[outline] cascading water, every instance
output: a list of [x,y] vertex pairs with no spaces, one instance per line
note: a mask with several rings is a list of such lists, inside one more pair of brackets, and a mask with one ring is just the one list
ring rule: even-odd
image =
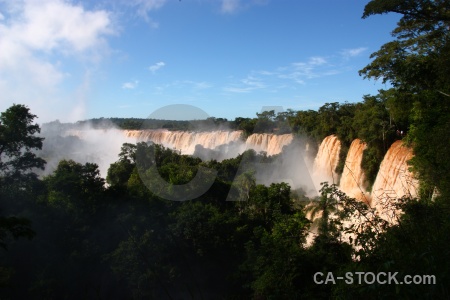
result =
[[403,145],[400,140],[393,143],[387,152],[380,166],[376,179],[372,188],[372,207],[376,207],[382,205],[386,200],[398,198],[405,196],[417,197],[418,182],[410,171],[407,163],[413,156],[412,150]]
[[[370,195],[364,188],[364,174],[361,166],[362,154],[367,145],[358,139],[354,140],[350,146],[341,178],[336,174],[335,169],[339,161],[339,155],[341,144],[339,140],[334,134],[326,137],[321,143],[310,174],[316,190],[320,190],[320,182],[327,181],[331,183],[340,182],[339,188],[348,195],[371,204],[374,207],[379,206],[380,199],[395,198],[405,195],[417,196],[418,183],[408,169],[407,162],[412,156],[412,150],[402,145],[401,141],[395,142],[386,153]],[[253,149],[257,152],[265,151],[269,156],[281,153],[284,146],[292,144],[294,138],[292,134],[277,135],[271,134],[251,134],[246,141],[242,140],[242,131],[224,131],[196,132],[160,130],[117,130],[91,129],[89,130],[72,130],[65,133],[66,136],[73,135],[92,143],[97,140],[95,153],[99,154],[107,151],[114,154],[114,159],[109,160],[103,155],[107,162],[101,163],[103,177],[109,164],[115,160],[121,144],[125,142],[150,141],[179,151],[183,154],[195,154],[199,145],[207,150],[229,152],[224,158],[234,157],[248,149]],[[111,148],[111,139],[115,141],[116,149]],[[296,171],[305,173],[305,169]],[[117,136],[117,142],[113,137]]]
[[355,139],[352,143],[347,154],[346,160],[344,166],[343,172],[340,180],[339,189],[345,193],[350,197],[369,203],[370,201],[370,197],[364,186],[364,173],[361,167],[361,163],[363,155],[363,151],[366,149],[367,145],[359,139]]
[[196,145],[200,145],[204,148],[209,149],[214,149],[219,146],[239,141],[243,131],[222,131],[200,132],[175,131],[161,130],[125,130],[125,137],[136,139],[138,141],[150,141],[154,143],[162,145],[168,148],[177,150],[184,154],[192,155],[194,153]]
[[[172,131],[164,130],[132,130],[124,132],[128,138],[133,138],[139,141],[151,141],[169,148],[181,151],[182,154],[194,154],[196,146],[199,145],[207,149],[216,149],[221,146],[232,143],[237,143],[241,142],[242,131],[222,131],[200,132]],[[281,153],[283,147],[291,143],[293,139],[293,134],[277,135],[276,134],[253,134],[248,137],[245,143],[243,142],[239,146],[240,153],[252,148],[257,152],[263,151],[270,155],[275,155]]]
[[338,175],[335,170],[339,161],[339,154],[341,146],[341,143],[335,134],[327,137],[321,142],[318,152],[314,161],[313,169],[312,174],[313,180],[317,188],[320,189],[320,183],[326,181],[330,183],[337,183],[338,179]]
[[291,143],[293,139],[293,135],[291,134],[278,135],[270,134],[252,134],[247,138],[246,143],[246,149],[253,149],[257,152],[265,151],[269,156],[278,154],[282,152],[283,147]]

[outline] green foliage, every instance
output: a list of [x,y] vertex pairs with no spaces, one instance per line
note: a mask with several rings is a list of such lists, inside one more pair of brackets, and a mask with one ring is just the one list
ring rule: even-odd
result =
[[302,283],[307,277],[302,268],[303,261],[305,258],[305,250],[303,246],[305,239],[308,222],[303,213],[296,213],[292,215],[281,215],[271,230],[266,230],[258,229],[254,231],[255,238],[246,244],[247,259],[241,268],[250,273],[254,279],[249,286],[254,292],[255,297],[267,299],[276,298],[296,298],[301,296]]
[[75,213],[81,215],[94,212],[102,202],[104,187],[104,179],[100,177],[97,164],[87,163],[83,165],[70,160],[61,160],[54,173],[46,177],[44,181],[48,189],[48,202],[50,206],[58,207],[70,213]]
[[11,217],[0,217],[0,247],[6,250],[7,248],[7,243],[8,237],[13,237],[11,238],[17,239],[20,237],[25,237],[31,240],[35,236],[35,232],[31,228],[31,221],[25,218]]
[[[39,126],[33,123],[36,116],[30,113],[26,106],[15,104],[0,114],[0,197],[2,209],[12,202],[19,202],[24,198],[30,196],[30,193],[36,186],[38,176],[30,171],[34,168],[43,169],[45,164],[44,160],[36,156],[32,151],[42,148],[42,138],[35,136],[40,130]],[[24,237],[31,239],[35,234],[31,227],[31,221],[25,217],[11,216],[0,216],[0,246],[5,249],[7,248],[7,242],[10,237],[16,239],[20,237]]]
[[450,241],[448,236],[449,224],[449,209],[446,199],[440,199],[434,202],[416,201],[406,198],[396,200],[395,206],[405,212],[398,218],[398,225],[385,226],[381,233],[375,234],[373,227],[367,227],[359,233],[361,240],[358,244],[363,245],[367,240],[370,244],[357,252],[360,258],[359,263],[350,264],[346,270],[352,272],[359,271],[376,273],[380,272],[393,273],[398,272],[396,278],[400,283],[406,275],[435,275],[435,284],[413,284],[409,285],[393,284],[383,284],[341,285],[336,287],[335,296],[342,298],[367,298],[371,299],[386,298],[395,298],[446,299],[449,295],[449,286],[450,278],[448,273],[450,253],[447,246]]
[[448,149],[450,145],[450,139],[444,133],[449,130],[448,119],[450,112],[450,65],[449,61],[450,47],[449,13],[448,8],[450,4],[448,0],[430,1],[423,0],[407,1],[392,1],[372,0],[366,5],[363,17],[368,17],[372,15],[388,13],[396,13],[401,14],[401,19],[392,33],[395,40],[385,44],[376,52],[370,56],[375,59],[359,72],[367,78],[383,78],[383,82],[389,82],[393,85],[395,90],[394,95],[397,100],[391,101],[392,110],[395,114],[404,109],[401,119],[405,121],[408,112],[411,127],[408,133],[408,139],[414,148],[415,159],[411,162],[424,183],[430,186],[435,185],[443,194],[448,195],[450,191],[449,185],[450,179],[450,161],[442,156],[444,149]]
[[28,108],[23,105],[19,105],[15,104],[0,114],[0,183],[2,180],[4,185],[12,183],[19,184],[31,179],[36,178],[36,176],[29,172],[33,168],[38,168],[43,169],[46,162],[31,151],[37,149],[41,149],[43,138],[34,135],[40,132],[40,127],[36,124],[32,124],[36,116],[30,113]]
[[386,104],[387,100],[384,93],[380,91],[380,94],[376,96],[364,96],[364,102],[358,104],[356,108],[353,123],[354,128],[358,128],[357,132],[357,136],[367,144],[367,148],[364,152],[361,165],[364,171],[366,180],[369,187],[374,183],[381,162],[390,146],[396,139],[401,137],[396,135],[396,127],[390,117]]

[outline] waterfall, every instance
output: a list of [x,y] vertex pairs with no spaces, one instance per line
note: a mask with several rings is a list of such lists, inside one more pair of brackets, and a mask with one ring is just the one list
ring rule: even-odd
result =
[[129,138],[133,138],[139,141],[150,141],[168,148],[177,150],[184,154],[190,155],[194,154],[196,146],[200,144],[203,148],[210,149],[214,149],[220,146],[239,141],[242,133],[242,131],[222,131],[200,132],[177,131],[159,130],[125,130],[125,136]]
[[320,183],[326,181],[330,183],[337,183],[338,179],[338,175],[336,174],[335,170],[339,161],[339,154],[341,146],[341,143],[335,134],[327,137],[321,142],[318,152],[314,161],[313,169],[312,174],[313,180],[316,186],[320,189]]
[[278,135],[272,134],[267,134],[253,134],[248,137],[246,141],[246,149],[253,149],[257,152],[265,151],[269,156],[274,155],[281,153],[283,147],[291,143],[293,139],[293,135],[291,134]]
[[[196,146],[200,145],[204,148],[213,150],[225,145],[232,143],[240,143],[241,139],[242,131],[222,131],[200,132],[174,131],[162,130],[126,130],[125,135],[130,138],[134,138],[140,141],[151,141],[169,148],[181,151],[182,154],[194,154]],[[270,155],[275,155],[281,153],[283,147],[291,143],[293,139],[293,134],[277,135],[276,134],[253,134],[248,137],[245,143],[243,141],[239,146],[240,153],[252,148],[257,152],[263,151]]]
[[369,195],[366,191],[364,185],[364,173],[361,167],[361,163],[363,155],[363,151],[366,149],[367,145],[359,139],[355,139],[352,143],[349,149],[346,159],[342,175],[340,181],[339,189],[351,197],[369,203],[370,199]]
[[408,148],[402,144],[400,140],[393,143],[387,152],[381,164],[375,181],[372,190],[372,207],[376,207],[386,200],[390,199],[399,198],[406,195],[406,196],[417,197],[418,182],[410,171],[407,162],[409,160],[413,157],[412,149]]
[[[120,145],[125,142],[150,141],[189,155],[201,153],[197,147],[201,146],[204,150],[227,153],[217,160],[233,157],[249,149],[253,149],[257,152],[265,151],[269,156],[281,153],[284,146],[290,145],[295,148],[292,134],[277,135],[273,134],[252,134],[244,142],[242,138],[242,131],[217,131],[201,132],[171,131],[163,129],[151,130],[141,130],[91,129],[87,130],[68,130],[64,136],[72,135],[88,141],[88,145],[85,150],[77,148],[69,156],[73,156],[75,152],[82,152],[84,159],[77,159],[81,161],[89,159],[96,162],[100,156],[101,175],[105,175],[108,165],[115,160],[120,149]],[[311,170],[305,172],[305,165],[300,169],[292,163],[288,164],[294,173],[309,173],[316,190],[320,189],[319,182],[340,183],[339,188],[349,196],[370,203],[374,207],[379,207],[388,199],[398,198],[407,195],[417,197],[418,182],[408,169],[407,161],[413,157],[412,150],[402,145],[402,141],[396,141],[387,152],[382,162],[370,195],[365,191],[363,171],[361,167],[363,152],[367,145],[357,138],[352,142],[347,155],[342,175],[339,181],[335,169],[338,163],[341,144],[336,135],[330,135],[325,138],[320,145]],[[202,159],[210,157],[216,159],[214,155],[203,154]],[[281,171],[273,174],[282,178]],[[306,152],[302,149],[298,154]],[[311,169],[308,163],[307,170]],[[90,156],[85,155],[90,152]]]

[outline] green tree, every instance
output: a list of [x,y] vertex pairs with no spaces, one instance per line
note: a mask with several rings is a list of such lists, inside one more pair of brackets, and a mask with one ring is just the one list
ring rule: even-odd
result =
[[87,214],[95,212],[103,200],[104,180],[100,175],[97,165],[92,163],[81,164],[70,160],[61,160],[54,173],[48,176],[44,180],[48,188],[48,203],[52,206],[60,208],[70,213],[75,213],[81,216]]
[[[33,190],[36,186],[37,180],[37,175],[32,172],[33,167],[43,169],[45,164],[44,160],[37,157],[33,150],[38,150],[42,148],[42,144],[43,138],[35,136],[40,130],[39,126],[33,123],[36,116],[30,113],[29,108],[23,105],[15,104],[0,114],[0,199],[3,210],[7,207],[17,206],[21,200],[33,196]],[[32,229],[30,220],[22,217],[14,216],[0,216],[0,246],[6,249],[8,240],[11,236],[16,239],[20,237],[32,238],[35,235]]]
[[127,182],[130,177],[132,172],[135,167],[135,153],[137,146],[133,144],[124,143],[119,154],[119,160],[116,162],[111,164],[107,172],[106,180],[109,185],[113,187],[119,187],[123,188],[126,186]]
[[[12,239],[17,239],[23,237],[30,239],[34,237],[35,233],[31,226],[31,220],[22,216],[22,208],[30,199],[34,199],[34,192],[38,184],[37,175],[32,172],[33,167],[43,169],[45,164],[44,160],[37,157],[32,151],[41,149],[43,139],[34,135],[40,132],[39,126],[33,123],[36,116],[30,113],[28,108],[23,105],[15,104],[0,114],[0,203],[1,207],[0,224],[0,247],[6,250]],[[14,273],[16,268],[11,266],[10,262],[5,263],[2,261],[0,268],[0,286],[10,285]],[[7,255],[15,255],[12,253],[4,254]]]
[[282,214],[275,218],[273,226],[268,229],[257,227],[253,230],[254,237],[245,244],[246,250],[247,258],[241,266],[241,270],[248,273],[247,277],[252,278],[251,282],[247,283],[252,291],[255,299],[297,299],[301,297],[304,291],[305,284],[312,276],[311,269],[307,267],[308,263],[305,250],[303,246],[305,242],[309,222],[301,211],[293,214]]
[[374,60],[359,72],[366,78],[382,78],[383,82],[388,82],[392,84],[400,101],[405,103],[411,119],[411,125],[408,134],[408,140],[414,148],[415,157],[412,162],[421,179],[431,187],[435,185],[443,195],[450,195],[450,161],[444,153],[450,146],[450,123],[448,117],[450,113],[450,61],[450,2],[446,0],[431,1],[425,0],[402,1],[398,0],[387,1],[381,0],[372,0],[365,7],[363,18],[378,14],[393,13],[401,14],[401,18],[392,33],[394,40],[385,44],[376,52],[371,55]]
[[40,129],[38,124],[32,124],[37,115],[31,114],[26,106],[15,104],[0,114],[0,182],[2,186],[9,184],[21,184],[22,186],[31,180],[37,178],[36,174],[30,171],[34,168],[44,169],[45,161],[37,156],[31,150],[38,150],[42,148],[42,142],[44,138],[35,136],[35,134],[39,133]]
[[389,113],[386,107],[386,100],[383,93],[378,94],[380,95],[374,96],[365,95],[363,103],[357,103],[353,123],[353,127],[356,128],[357,136],[367,144],[367,148],[364,152],[362,162],[361,164],[365,172],[366,181],[370,184],[368,185],[371,186],[375,180],[380,164],[391,144],[398,138],[395,133],[395,128],[390,120]]

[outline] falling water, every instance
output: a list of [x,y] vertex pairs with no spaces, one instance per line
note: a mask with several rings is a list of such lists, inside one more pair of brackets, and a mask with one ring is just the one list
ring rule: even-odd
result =
[[339,154],[341,146],[341,143],[335,134],[327,137],[321,142],[318,152],[314,161],[312,176],[315,183],[320,188],[320,183],[326,181],[333,183],[337,183],[338,179],[338,176],[335,170],[339,161]]
[[169,148],[181,151],[182,154],[194,154],[196,146],[199,145],[207,149],[216,149],[220,146],[235,142],[242,142],[240,149],[240,153],[252,148],[257,152],[265,152],[269,155],[275,155],[280,153],[283,147],[291,143],[293,139],[293,135],[289,134],[280,135],[268,134],[251,134],[244,143],[241,139],[242,131],[222,131],[200,132],[175,131],[161,130],[130,130],[125,132],[125,135],[130,138],[133,138],[139,141],[151,141]]
[[[379,172],[373,186],[371,195],[365,190],[364,181],[364,175],[361,165],[363,152],[367,145],[358,139],[353,141],[348,152],[343,172],[340,181],[335,171],[336,167],[339,162],[339,155],[341,144],[336,135],[326,136],[322,142],[315,158],[311,173],[316,190],[320,190],[320,182],[327,181],[331,183],[340,182],[339,188],[348,195],[371,204],[374,207],[379,206],[381,200],[389,198],[397,198],[406,195],[416,196],[418,184],[408,169],[407,161],[412,157],[412,150],[402,145],[401,141],[395,142],[390,148],[380,166]],[[249,149],[253,149],[257,152],[265,151],[269,156],[281,153],[284,147],[293,143],[293,134],[276,135],[272,134],[252,134],[244,141],[242,137],[242,131],[213,131],[197,132],[158,130],[90,130],[66,131],[66,135],[75,135],[82,139],[90,139],[94,136],[98,137],[116,135],[118,140],[117,145],[123,142],[151,141],[179,151],[183,154],[194,154],[198,145],[206,149],[214,150],[221,149],[227,151],[233,147],[232,157]],[[116,159],[119,149],[111,149],[111,145],[103,145],[113,152]],[[110,164],[105,163],[105,168]],[[305,170],[298,170],[299,173]]]
[[343,172],[341,177],[339,186],[340,190],[347,194],[349,196],[368,203],[370,200],[369,193],[367,193],[364,184],[364,173],[361,167],[361,163],[363,155],[363,151],[366,149],[367,145],[359,139],[355,139],[352,143],[349,149],[344,166]]
[[399,198],[403,196],[417,197],[418,182],[410,171],[407,163],[413,156],[412,149],[408,148],[402,144],[400,140],[393,143],[387,152],[381,164],[375,181],[372,190],[372,207],[377,207],[382,202],[389,199]]

